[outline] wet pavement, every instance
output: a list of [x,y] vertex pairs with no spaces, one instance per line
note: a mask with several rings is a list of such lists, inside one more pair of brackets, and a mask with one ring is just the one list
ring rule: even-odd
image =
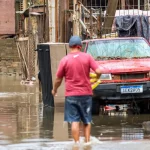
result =
[[[92,150],[132,150],[136,148],[136,150],[150,150],[150,132],[146,131],[142,128],[142,122],[150,120],[150,115],[140,115],[118,116],[109,116],[105,115],[93,116],[92,134],[91,138],[92,142],[91,146],[85,147],[82,141],[80,146],[72,148],[74,144],[71,137],[70,129],[70,125],[63,123],[63,108],[58,105],[55,109],[49,108],[43,109],[40,95],[38,86],[34,85],[20,85],[20,79],[14,76],[4,76],[0,75],[0,150],[64,150],[79,150],[83,149]],[[82,135],[83,135],[81,131],[81,141],[83,140]]]

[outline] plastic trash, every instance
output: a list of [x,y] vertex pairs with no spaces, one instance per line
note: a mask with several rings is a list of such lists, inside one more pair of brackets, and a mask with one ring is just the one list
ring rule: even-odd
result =
[[100,79],[99,81],[98,79],[96,83],[95,81],[95,83],[91,85],[93,91],[101,82]]

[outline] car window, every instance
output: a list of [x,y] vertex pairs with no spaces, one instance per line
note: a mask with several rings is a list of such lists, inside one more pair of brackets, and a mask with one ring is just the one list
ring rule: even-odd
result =
[[146,41],[143,39],[122,39],[118,40],[114,39],[116,40],[105,40],[93,41],[89,42],[87,50],[87,53],[91,54],[95,59],[100,58],[114,59],[115,58],[135,58],[150,57],[150,48]]

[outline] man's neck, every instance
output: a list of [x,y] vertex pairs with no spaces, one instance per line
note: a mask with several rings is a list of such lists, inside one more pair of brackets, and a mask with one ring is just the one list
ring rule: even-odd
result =
[[71,53],[80,52],[80,49],[76,48],[72,48],[71,51]]

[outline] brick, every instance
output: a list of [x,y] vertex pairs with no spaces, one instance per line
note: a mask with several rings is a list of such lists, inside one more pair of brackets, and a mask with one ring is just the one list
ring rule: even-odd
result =
[[8,70],[5,66],[5,68],[1,68],[1,72],[6,73],[8,72]]
[[20,62],[14,62],[10,65],[13,67],[19,67],[20,66]]

